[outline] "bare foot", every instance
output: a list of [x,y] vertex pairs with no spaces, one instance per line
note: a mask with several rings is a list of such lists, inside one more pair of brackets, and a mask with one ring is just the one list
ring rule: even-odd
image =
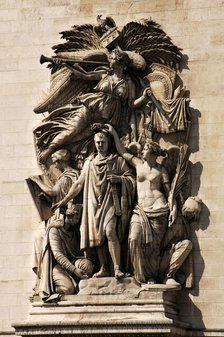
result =
[[115,278],[118,279],[124,278],[124,276],[125,276],[123,272],[118,269],[116,270],[115,271]]
[[100,271],[96,273],[91,277],[96,278],[105,277],[109,277],[109,272],[106,270],[102,268],[99,270]]

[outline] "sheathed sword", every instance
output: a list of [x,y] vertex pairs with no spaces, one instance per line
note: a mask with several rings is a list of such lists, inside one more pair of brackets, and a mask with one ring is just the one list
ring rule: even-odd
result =
[[[121,216],[121,210],[120,203],[118,195],[117,187],[115,183],[111,183],[111,189],[113,201],[115,209],[115,215],[117,216]],[[108,170],[107,173],[107,175],[116,174],[115,170]]]

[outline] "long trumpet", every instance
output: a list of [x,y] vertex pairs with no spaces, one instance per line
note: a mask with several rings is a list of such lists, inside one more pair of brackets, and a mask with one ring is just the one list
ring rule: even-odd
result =
[[[69,64],[79,63],[82,64],[90,64],[103,65],[107,65],[107,67],[109,63],[107,62],[96,61],[84,60],[70,59],[57,57],[61,60],[61,62]],[[54,57],[47,57],[43,55],[41,55],[40,58],[40,63],[42,64],[48,62],[54,63],[55,59]]]

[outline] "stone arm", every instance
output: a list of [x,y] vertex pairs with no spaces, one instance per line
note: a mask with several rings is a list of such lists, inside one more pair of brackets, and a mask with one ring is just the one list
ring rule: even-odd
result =
[[177,215],[177,205],[175,201],[173,204],[173,206],[171,210],[170,208],[169,223],[169,227],[175,222]]
[[137,97],[136,92],[135,85],[133,81],[129,79],[128,82],[128,106],[130,111],[129,112],[130,117],[129,118],[129,124],[132,130],[132,134],[135,140],[136,138],[137,140],[137,134],[136,115],[136,111],[134,111],[140,109],[142,110],[148,103],[150,99],[151,92],[149,88],[145,88],[145,89],[140,97],[136,98]]
[[49,240],[52,252],[54,257],[58,264],[62,266],[62,268],[71,274],[74,275],[74,274],[80,278],[88,278],[88,276],[84,274],[84,272],[78,268],[75,267],[69,260],[65,254],[60,236],[57,228],[51,228],[49,232]]
[[74,274],[76,269],[76,268],[69,260],[65,255],[61,241],[61,238],[58,232],[58,229],[56,228],[51,228],[49,232],[49,240],[52,252],[57,263],[61,265],[63,268],[64,269],[68,271],[72,274]]
[[82,172],[80,176],[77,181],[75,181],[73,185],[71,187],[67,194],[62,200],[57,203],[52,207],[52,211],[65,205],[71,200],[78,195],[81,191],[84,185],[85,179],[85,164],[82,171]]
[[166,168],[162,166],[161,170],[162,172],[162,181],[163,187],[165,194],[165,195],[167,199],[169,198],[170,190],[170,181],[168,173],[166,169],[164,169]]
[[[130,106],[135,109],[140,107],[148,103],[149,99],[150,98],[152,94],[150,88],[146,87],[148,88],[145,88],[142,94],[139,98],[131,100]],[[133,92],[132,90],[134,89],[129,89],[131,90],[131,94],[133,97]]]
[[139,163],[142,163],[142,161],[138,158],[129,153],[125,148],[121,142],[116,131],[111,125],[107,124],[105,124],[109,133],[113,136],[116,148],[118,153],[127,161],[133,166],[136,168]]
[[86,72],[83,68],[76,64],[75,64],[72,66],[68,64],[65,64],[68,69],[70,69],[75,76],[81,79],[88,80],[100,80],[106,75],[106,71],[104,70],[92,71]]

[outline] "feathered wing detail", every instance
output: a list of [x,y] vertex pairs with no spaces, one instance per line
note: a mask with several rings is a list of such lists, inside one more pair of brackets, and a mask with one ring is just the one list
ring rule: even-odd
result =
[[[131,22],[124,26],[120,33],[118,44],[122,50],[138,53],[146,62],[149,67],[153,63],[163,64],[169,67],[177,69],[182,57],[180,49],[173,44],[170,39],[157,23],[151,20],[141,20],[138,22]],[[107,61],[108,50],[103,46],[101,38],[105,31],[108,25],[106,20],[99,19],[103,22],[97,26],[89,24],[81,25],[75,25],[69,30],[61,32],[61,38],[67,41],[52,47],[55,52],[55,57],[59,57],[68,59],[72,59],[104,62]],[[41,101],[35,109],[35,113],[42,113],[46,111],[50,112],[66,104],[72,103],[81,94],[87,91],[87,87],[85,81],[77,80],[72,76],[70,71],[62,65],[52,64],[48,65],[52,70],[51,86],[49,95]],[[93,70],[97,66],[89,64],[83,68],[87,70]],[[88,82],[88,87],[90,90],[94,87],[95,83]],[[116,23],[111,23],[112,26]]]
[[141,20],[138,22],[131,22],[124,26],[120,34],[119,45],[121,49],[126,50],[138,52],[146,61],[149,66],[153,63],[159,63],[175,69],[178,69],[182,56],[179,48],[173,44],[170,38],[160,27],[157,23],[151,20]]
[[[107,60],[107,50],[101,46],[100,35],[96,33],[95,29],[93,25],[81,25],[79,26],[73,26],[71,30],[61,32],[62,38],[66,39],[66,43],[59,44],[52,47],[55,51],[53,58],[65,58],[69,60],[79,60],[90,61],[90,63],[82,67],[87,70],[92,70],[96,68],[96,65],[91,64],[91,61],[106,62]],[[59,65],[51,62],[48,67],[51,68],[51,80],[49,94],[35,107],[34,112],[37,113],[50,112],[61,107],[66,104],[70,104],[74,102],[78,96],[93,89],[97,82],[91,81],[86,82],[85,80],[77,79],[65,65]]]
[[66,39],[67,42],[53,46],[52,49],[56,51],[55,52],[57,55],[62,52],[70,52],[77,51],[85,49],[86,50],[101,49],[102,47],[101,43],[100,42],[100,36],[96,32],[95,26],[88,24],[85,25],[77,25],[73,26],[71,30],[61,32],[58,34],[61,34],[61,38]]
[[186,173],[188,165],[188,161],[190,153],[189,149],[187,144],[185,144],[180,147],[180,150],[176,169],[176,173],[172,182],[171,187],[169,198],[170,204],[170,208],[172,209],[174,201],[186,183],[188,178]]
[[72,75],[70,70],[64,67],[55,73],[51,78],[51,84],[49,93],[47,97],[35,107],[34,112],[37,113],[42,113],[46,111],[50,113],[54,110],[58,108],[68,104],[72,104],[79,95],[86,92],[89,88],[94,86],[94,82],[88,83],[83,80],[77,80],[74,75]]

